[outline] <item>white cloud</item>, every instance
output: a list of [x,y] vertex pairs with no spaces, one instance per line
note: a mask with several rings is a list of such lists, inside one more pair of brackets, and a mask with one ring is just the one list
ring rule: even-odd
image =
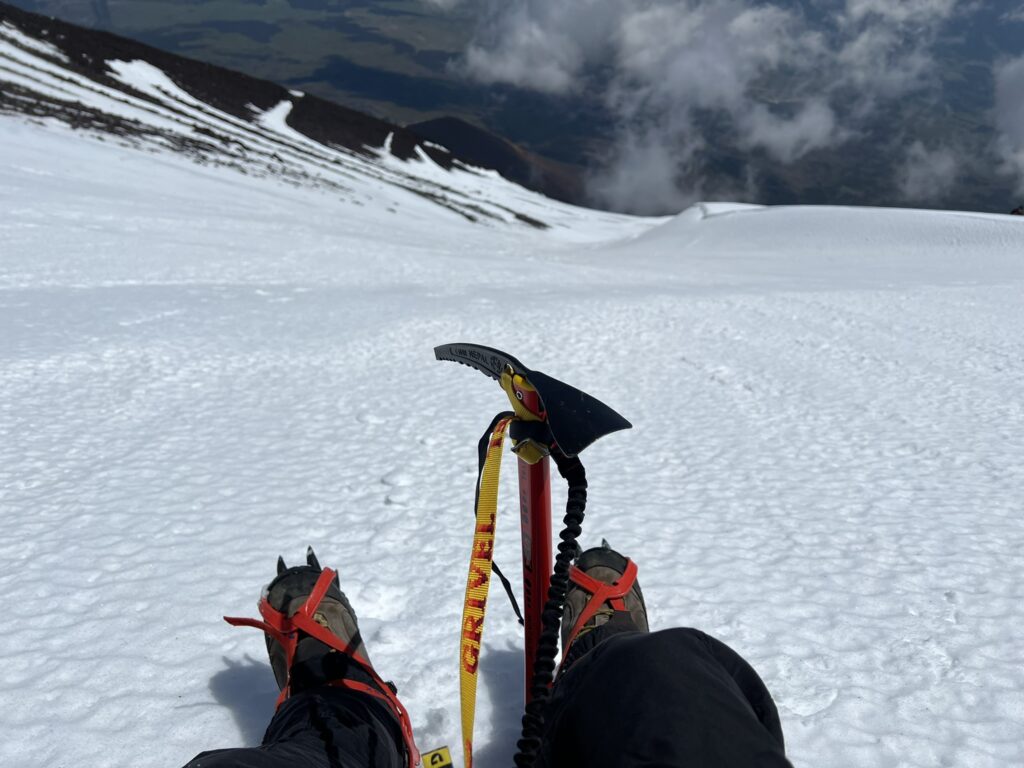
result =
[[820,97],[800,95],[781,107],[771,108],[751,98],[750,91],[762,75],[799,56],[812,56],[823,48],[819,34],[804,29],[796,15],[775,7],[752,7],[738,0],[720,0],[715,3],[691,0],[672,3],[655,3],[630,9],[625,2],[616,7],[627,10],[606,43],[614,74],[605,85],[605,100],[619,122],[615,146],[602,171],[592,175],[590,186],[593,197],[618,209],[651,212],[675,208],[711,191],[703,178],[702,150],[707,146],[696,117],[701,112],[726,116],[742,149],[763,150],[785,163],[840,138],[833,111]]
[[642,97],[654,99],[658,106],[735,109],[747,102],[747,89],[759,75],[779,66],[785,59],[801,54],[804,36],[797,19],[789,13],[776,8],[749,9],[740,0],[720,0],[714,3],[689,1],[649,7],[626,16],[616,36],[612,40],[617,68],[616,87],[632,89]]
[[837,51],[833,64],[840,82],[852,90],[858,101],[873,108],[878,102],[893,99],[924,85],[932,70],[933,61],[923,36],[908,42],[898,27],[881,24],[871,24],[859,30]]
[[1024,194],[1024,56],[998,62],[994,69],[995,85],[995,110],[998,135],[996,147],[1003,161],[1003,169],[1007,172],[1016,175],[1018,180],[1018,194]]
[[846,0],[846,14],[849,19],[856,22],[873,16],[891,22],[902,24],[910,22],[918,24],[950,18],[960,0]]
[[846,110],[855,118],[867,118],[881,105],[938,84],[938,78],[932,48],[943,26],[954,17],[970,0],[846,0],[845,13],[839,16],[834,34],[836,45],[834,58],[826,64],[836,73],[837,90],[850,95]]
[[1007,11],[1001,18],[1001,20],[1011,22],[1019,22],[1024,23],[1024,5],[1021,5],[1020,7],[1014,10]]
[[609,40],[622,20],[624,7],[610,0],[514,0],[507,2],[480,0],[481,13],[475,37],[469,45],[459,69],[469,77],[485,83],[505,83],[549,93],[568,93],[582,86],[579,80],[589,65],[601,61],[609,51]]
[[450,10],[462,4],[463,0],[420,0],[428,5],[434,6],[443,10]]
[[803,104],[792,117],[785,118],[778,116],[762,105],[757,104],[737,117],[737,123],[741,131],[741,147],[752,149],[760,147],[766,150],[769,155],[785,163],[790,163],[814,150],[829,146],[845,139],[848,134],[838,126],[837,118],[831,107],[822,99],[811,99]]
[[[936,83],[931,48],[942,27],[968,0],[805,0],[803,6],[752,0],[472,0],[480,14],[477,32],[459,66],[465,76],[487,83],[503,83],[553,94],[601,93],[617,124],[616,145],[603,172],[594,175],[600,196],[628,201],[642,198],[645,189],[635,182],[641,168],[652,178],[651,193],[669,206],[701,189],[701,153],[708,142],[698,135],[703,116],[713,115],[727,134],[721,138],[746,151],[762,151],[781,163],[790,163],[815,150],[835,146],[856,133],[879,106]],[[424,0],[438,5],[455,0]]]
[[936,202],[945,198],[955,187],[958,177],[959,161],[956,153],[949,148],[941,147],[929,150],[919,139],[908,148],[904,163],[898,171],[897,184],[904,199],[913,202]]
[[509,83],[547,93],[565,94],[575,89],[579,70],[582,62],[580,51],[571,40],[556,40],[531,20],[525,19],[510,30],[500,46],[489,49],[475,44],[466,49],[463,70],[482,83]]
[[591,175],[588,186],[591,199],[597,204],[607,206],[613,209],[643,214],[661,213],[665,210],[681,210],[700,199],[702,191],[700,184],[684,183],[688,161],[702,144],[699,138],[687,147],[682,140],[668,163],[666,157],[663,128],[646,132],[630,131],[620,137],[615,150],[615,162],[605,164]]

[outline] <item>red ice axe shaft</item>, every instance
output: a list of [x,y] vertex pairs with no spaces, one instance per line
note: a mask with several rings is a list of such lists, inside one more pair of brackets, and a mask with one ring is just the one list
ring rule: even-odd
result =
[[[532,465],[521,457],[517,458],[522,546],[525,641],[525,695],[527,703],[531,700],[531,684],[542,625],[541,619],[549,588],[552,569],[552,541],[550,459],[545,456]],[[536,412],[542,410],[537,392],[532,392],[529,399],[524,398],[524,406]]]

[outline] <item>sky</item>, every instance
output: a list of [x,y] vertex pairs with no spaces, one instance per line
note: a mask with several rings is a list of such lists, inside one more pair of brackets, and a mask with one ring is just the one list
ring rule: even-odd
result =
[[[962,26],[988,8],[975,0],[798,0],[767,2],[747,0],[422,0],[443,10],[477,8],[477,30],[453,67],[470,79],[485,83],[507,84],[549,94],[568,95],[597,90],[615,119],[614,150],[592,174],[591,186],[600,201],[621,209],[641,195],[679,208],[701,197],[706,145],[702,117],[713,115],[726,126],[739,150],[764,152],[770,159],[789,165],[820,149],[836,149],[864,134],[889,108],[911,97],[941,104],[944,45],[956,40]],[[993,152],[998,159],[1000,173],[1014,177],[1020,194],[1024,191],[1024,45],[1016,56],[997,55],[989,64],[995,87]],[[940,200],[956,182],[967,148],[908,135],[892,173],[906,201]],[[1011,2],[996,23],[1024,28],[1024,3]]]

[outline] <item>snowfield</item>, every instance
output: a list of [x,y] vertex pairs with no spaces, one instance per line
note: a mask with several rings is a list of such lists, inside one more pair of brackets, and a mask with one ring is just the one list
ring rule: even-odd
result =
[[[457,631],[471,539],[476,439],[505,398],[493,382],[465,368],[433,362],[432,347],[453,340],[489,344],[599,397],[631,420],[635,429],[604,438],[584,454],[592,485],[583,545],[606,539],[638,561],[653,628],[693,625],[721,638],[752,661],[777,699],[795,766],[1001,768],[1024,763],[1024,218],[915,211],[700,205],[670,220],[633,219],[560,206],[485,174],[454,174],[447,183],[467,200],[484,184],[490,209],[522,209],[553,226],[542,230],[493,217],[475,223],[400,186],[349,178],[352,194],[279,181],[70,131],[56,123],[4,116],[0,125],[0,586],[8,597],[0,650],[0,764],[11,767],[181,765],[202,749],[258,743],[274,706],[275,687],[259,632],[226,626],[221,615],[250,615],[279,554],[298,562],[310,543],[324,564],[338,567],[378,671],[397,682],[423,749],[458,744]],[[510,765],[521,708],[521,631],[496,585],[487,622],[477,725],[480,767]],[[515,574],[519,549],[514,462],[505,460],[496,560]],[[382,173],[442,174],[425,159],[406,164],[384,156]],[[284,107],[261,123],[266,131],[287,131]]]

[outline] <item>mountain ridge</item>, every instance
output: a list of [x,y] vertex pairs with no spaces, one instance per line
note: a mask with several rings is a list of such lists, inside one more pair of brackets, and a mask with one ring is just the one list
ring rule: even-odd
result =
[[[67,59],[63,64],[72,72],[111,89],[125,86],[110,74],[107,62],[114,60],[144,60],[166,74],[178,86],[206,104],[240,120],[250,121],[253,110],[266,111],[286,100],[295,99],[286,124],[311,139],[328,147],[341,147],[367,157],[387,145],[389,153],[401,161],[415,160],[421,152],[446,171],[458,163],[504,173],[515,183],[544,193],[550,187],[555,199],[569,200],[564,181],[548,181],[554,176],[526,152],[510,147],[507,156],[472,153],[472,158],[442,144],[445,137],[434,130],[429,138],[418,135],[415,131],[305,92],[300,98],[294,98],[298,92],[277,83],[253,77],[245,73],[182,56],[107,31],[92,29],[0,3],[0,25],[5,22],[28,36],[55,45]],[[130,133],[134,129],[108,112],[99,112],[52,98],[27,98],[24,86],[13,82],[0,71],[0,111],[25,111],[37,117],[56,116],[73,127],[100,127],[115,133]],[[191,141],[177,140],[182,147],[199,152],[203,136]],[[138,97],[153,101],[152,94],[136,93]],[[492,144],[501,144],[501,140],[491,137]]]

